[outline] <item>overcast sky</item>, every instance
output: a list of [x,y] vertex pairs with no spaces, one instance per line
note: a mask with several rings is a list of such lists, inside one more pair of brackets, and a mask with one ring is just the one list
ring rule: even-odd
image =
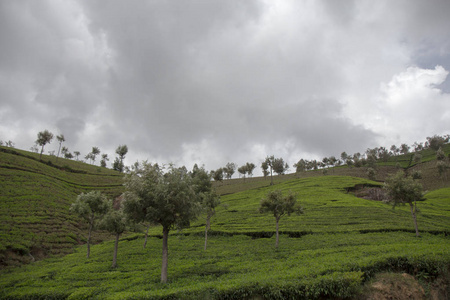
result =
[[[17,148],[29,150],[40,131],[47,129],[66,138],[65,146],[86,155],[95,146],[113,158],[117,145],[128,144],[127,164],[145,159],[154,162],[191,166],[196,162],[211,171],[232,161],[239,165],[253,161],[258,167],[267,155],[283,157],[291,166],[301,158],[316,159],[342,153],[364,152],[368,147],[397,145],[425,141],[427,136],[450,133],[450,0],[361,1],[239,1],[235,0],[159,1],[65,1],[6,0],[0,2],[0,140],[14,142]],[[58,150],[55,139],[44,151]]]

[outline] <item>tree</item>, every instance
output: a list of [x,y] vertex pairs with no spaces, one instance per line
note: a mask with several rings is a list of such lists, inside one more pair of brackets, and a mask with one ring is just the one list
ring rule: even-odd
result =
[[117,149],[116,150],[116,154],[119,155],[119,158],[116,158],[113,164],[113,169],[119,171],[119,172],[123,172],[124,170],[124,165],[123,161],[125,157],[125,156],[128,152],[128,148],[127,145],[119,145]]
[[287,170],[289,167],[287,163],[286,164],[282,158],[275,158],[273,161],[272,167],[275,172],[279,175],[284,175]]
[[76,214],[82,218],[88,223],[89,227],[88,231],[87,248],[87,259],[90,255],[90,246],[92,230],[95,229],[96,221],[104,215],[108,210],[108,202],[105,196],[101,192],[97,191],[92,191],[87,193],[82,193],[78,195],[75,202],[71,206],[70,211]]
[[247,172],[247,167],[248,166],[244,165],[238,168],[238,172],[243,175],[244,180],[245,182],[245,176]]
[[234,174],[237,167],[235,163],[229,162],[228,162],[224,168],[223,169],[223,170],[225,174],[227,179],[231,179],[233,174]]
[[78,160],[79,155],[80,155],[82,154],[78,151],[74,151],[74,155],[75,155],[77,162]]
[[220,197],[214,192],[216,191],[211,191],[207,193],[205,193],[202,197],[202,205],[206,213],[205,237],[204,249],[206,252],[207,246],[208,235],[208,231],[211,227],[210,219],[215,215],[215,209],[220,203]]
[[97,147],[92,147],[91,156],[91,158],[93,163],[95,162],[96,156],[100,154],[100,149]]
[[73,154],[69,152],[66,152],[64,155],[65,158],[68,159],[73,159]]
[[305,171],[306,169],[307,163],[304,159],[300,159],[298,162],[293,165],[296,169],[296,173],[298,174]]
[[348,155],[345,151],[341,153],[341,158],[345,165],[347,163],[347,159],[349,159],[349,156]]
[[256,167],[256,165],[252,163],[248,163],[247,161],[246,165],[247,173],[250,178],[253,175],[253,171]]
[[264,178],[265,178],[270,174],[268,170],[269,168],[269,166],[267,160],[263,162],[262,162],[261,166],[263,173]]
[[108,155],[106,154],[102,154],[102,158],[100,162],[101,167],[107,167],[106,161],[109,161]]
[[58,156],[59,158],[62,143],[65,141],[64,135],[62,134],[58,135],[57,134],[57,139],[59,143],[59,147],[57,157],[58,160]]
[[435,151],[439,151],[437,150],[443,146],[443,145],[449,141],[448,138],[449,137],[438,136],[440,135],[435,135],[431,137],[427,137],[426,147],[427,147]]
[[399,204],[409,204],[411,213],[413,220],[417,237],[420,236],[418,228],[416,215],[417,211],[417,203],[416,201],[422,199],[422,185],[414,180],[412,177],[405,177],[403,171],[399,171],[398,173],[394,175],[387,178],[384,187],[389,197],[387,201],[393,204],[393,208],[394,207]]
[[400,153],[404,154],[408,154],[410,149],[410,148],[411,147],[406,144],[401,144],[400,151]]
[[273,213],[276,221],[276,248],[278,248],[279,240],[279,221],[283,215],[288,215],[288,217],[291,213],[296,212],[299,214],[303,213],[303,209],[299,206],[296,205],[296,196],[291,192],[284,197],[281,190],[275,190],[269,192],[266,198],[261,199],[259,210],[260,213],[266,213],[268,212]]
[[126,229],[126,219],[122,209],[119,208],[118,210],[114,209],[111,202],[108,203],[109,209],[100,222],[99,227],[115,235],[114,253],[113,255],[112,268],[117,268],[117,261],[118,245],[120,236]]
[[53,138],[53,134],[47,130],[45,130],[43,131],[38,133],[38,138],[37,136],[36,144],[42,147],[41,150],[39,159],[41,159],[44,148],[45,145],[51,143],[51,141]]
[[91,164],[92,164],[95,159],[95,158],[92,152],[88,153],[85,157],[86,162],[87,161],[89,160]]
[[266,159],[264,163],[267,165],[270,170],[271,181],[270,185],[273,185],[273,167],[274,161],[275,159],[273,155],[269,157],[266,157]]
[[214,171],[211,171],[212,175],[212,178],[217,182],[222,182],[223,180],[224,169],[222,168],[220,168]]
[[166,284],[168,275],[168,238],[170,230],[175,228],[180,229],[188,227],[191,221],[195,219],[201,210],[201,197],[196,192],[193,187],[193,178],[187,171],[185,167],[175,168],[172,164],[165,173],[158,165],[154,165],[144,162],[143,167],[136,171],[131,171],[125,178],[125,186],[126,188],[124,206],[124,211],[128,218],[138,222],[146,222],[154,224],[161,224],[163,233],[163,243],[161,277],[161,282]]

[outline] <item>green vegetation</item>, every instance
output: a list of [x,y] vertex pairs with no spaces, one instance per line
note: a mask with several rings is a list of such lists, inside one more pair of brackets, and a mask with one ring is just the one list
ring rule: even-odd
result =
[[[225,299],[262,298],[266,299],[305,298],[310,299],[355,297],[361,290],[363,284],[382,272],[406,272],[425,282],[450,273],[450,182],[439,176],[436,166],[436,152],[428,149],[421,151],[421,160],[411,158],[409,153],[390,158],[385,162],[377,161],[370,166],[376,168],[375,181],[368,179],[367,167],[340,166],[331,168],[326,177],[321,170],[274,176],[272,186],[269,178],[230,179],[213,183],[221,201],[214,204],[214,218],[208,218],[207,210],[189,227],[179,231],[171,230],[168,241],[169,257],[167,283],[161,283],[163,229],[161,225],[150,227],[147,246],[143,247],[144,233],[124,233],[116,245],[118,234],[98,233],[94,243],[107,237],[112,240],[91,246],[90,259],[86,258],[86,227],[77,216],[69,214],[69,207],[78,194],[98,190],[114,199],[123,192],[122,174],[116,171],[64,159],[43,155],[39,162],[39,154],[0,147],[0,202],[2,262],[12,265],[18,256],[27,258],[29,253],[37,258],[38,248],[50,254],[72,253],[65,256],[56,256],[16,268],[0,269],[0,299]],[[388,203],[355,197],[368,194],[367,190],[381,191],[385,179],[398,171],[395,165],[398,161],[410,175],[419,170],[422,178],[417,181],[424,185],[425,197],[417,202],[417,219],[422,237],[416,238],[409,207],[392,207]],[[261,200],[276,189],[285,194],[292,190],[304,210],[304,215],[285,215],[279,224],[280,242],[276,249],[276,222],[272,214],[260,214],[259,209]],[[205,252],[205,230],[209,224],[208,247]],[[450,151],[447,143],[442,149],[446,156]],[[73,246],[79,243],[85,244],[72,250]]]
[[[74,246],[84,242],[87,238],[85,225],[81,223],[79,218],[69,213],[70,205],[79,193],[95,190],[100,190],[111,198],[116,197],[123,192],[122,175],[115,171],[61,158],[57,162],[55,156],[42,155],[42,160],[39,160],[40,154],[3,147],[0,148],[0,267],[16,265],[42,258],[52,254],[66,254],[72,252]],[[95,243],[110,237],[104,233],[93,235]]]

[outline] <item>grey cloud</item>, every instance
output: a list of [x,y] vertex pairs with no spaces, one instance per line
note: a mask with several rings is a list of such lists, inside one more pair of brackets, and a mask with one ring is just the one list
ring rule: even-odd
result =
[[[256,161],[254,146],[269,155],[285,146],[283,154],[308,153],[318,156],[337,155],[342,151],[362,151],[368,147],[376,146],[381,133],[363,123],[356,123],[347,110],[370,110],[373,104],[368,100],[379,91],[381,82],[386,82],[411,64],[420,63],[432,64],[441,58],[448,60],[448,36],[443,28],[449,23],[445,15],[448,5],[446,1],[436,1],[428,6],[419,1],[398,2],[344,1],[337,4],[333,1],[295,2],[231,1],[123,1],[48,1],[41,5],[33,1],[1,2],[0,7],[0,38],[9,41],[0,54],[0,112],[9,111],[8,120],[18,120],[19,127],[45,123],[66,135],[68,142],[86,150],[94,145],[111,152],[120,144],[128,144],[130,151],[154,159],[173,160],[188,164],[204,154],[206,167],[213,168],[232,160],[237,162]],[[432,12],[438,14],[435,20],[431,17]],[[442,55],[435,49],[444,49]]]

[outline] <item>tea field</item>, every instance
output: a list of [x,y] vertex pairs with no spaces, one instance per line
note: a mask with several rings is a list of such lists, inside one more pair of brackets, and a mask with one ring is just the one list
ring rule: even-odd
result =
[[[0,267],[16,265],[42,258],[52,254],[63,254],[72,252],[73,247],[83,242],[85,235],[80,229],[79,219],[69,213],[69,207],[79,193],[94,190],[100,190],[110,197],[117,197],[123,192],[122,179],[123,175],[115,171],[61,158],[44,155],[40,161],[38,154],[0,146]],[[102,240],[110,236],[96,235],[95,240]]]
[[[5,299],[235,299],[291,299],[350,298],[358,294],[363,282],[382,271],[398,271],[407,272],[424,280],[430,280],[441,274],[448,274],[450,262],[450,187],[428,192],[419,205],[418,221],[421,238],[415,237],[412,219],[408,207],[398,207],[394,210],[383,202],[358,198],[353,194],[354,186],[378,186],[380,183],[357,177],[343,176],[318,176],[280,181],[274,186],[263,186],[222,196],[221,204],[212,220],[207,251],[203,251],[205,219],[203,215],[187,229],[180,232],[172,231],[169,240],[169,283],[160,284],[162,239],[160,226],[151,228],[147,247],[143,249],[144,237],[142,233],[130,233],[120,239],[117,269],[110,269],[114,242],[105,242],[91,247],[91,258],[86,259],[86,246],[78,247],[73,254],[40,261],[18,268],[0,270],[0,298]],[[275,248],[275,221],[273,216],[258,213],[259,201],[272,189],[295,192],[304,210],[304,215],[283,216],[280,221],[280,248]]]

